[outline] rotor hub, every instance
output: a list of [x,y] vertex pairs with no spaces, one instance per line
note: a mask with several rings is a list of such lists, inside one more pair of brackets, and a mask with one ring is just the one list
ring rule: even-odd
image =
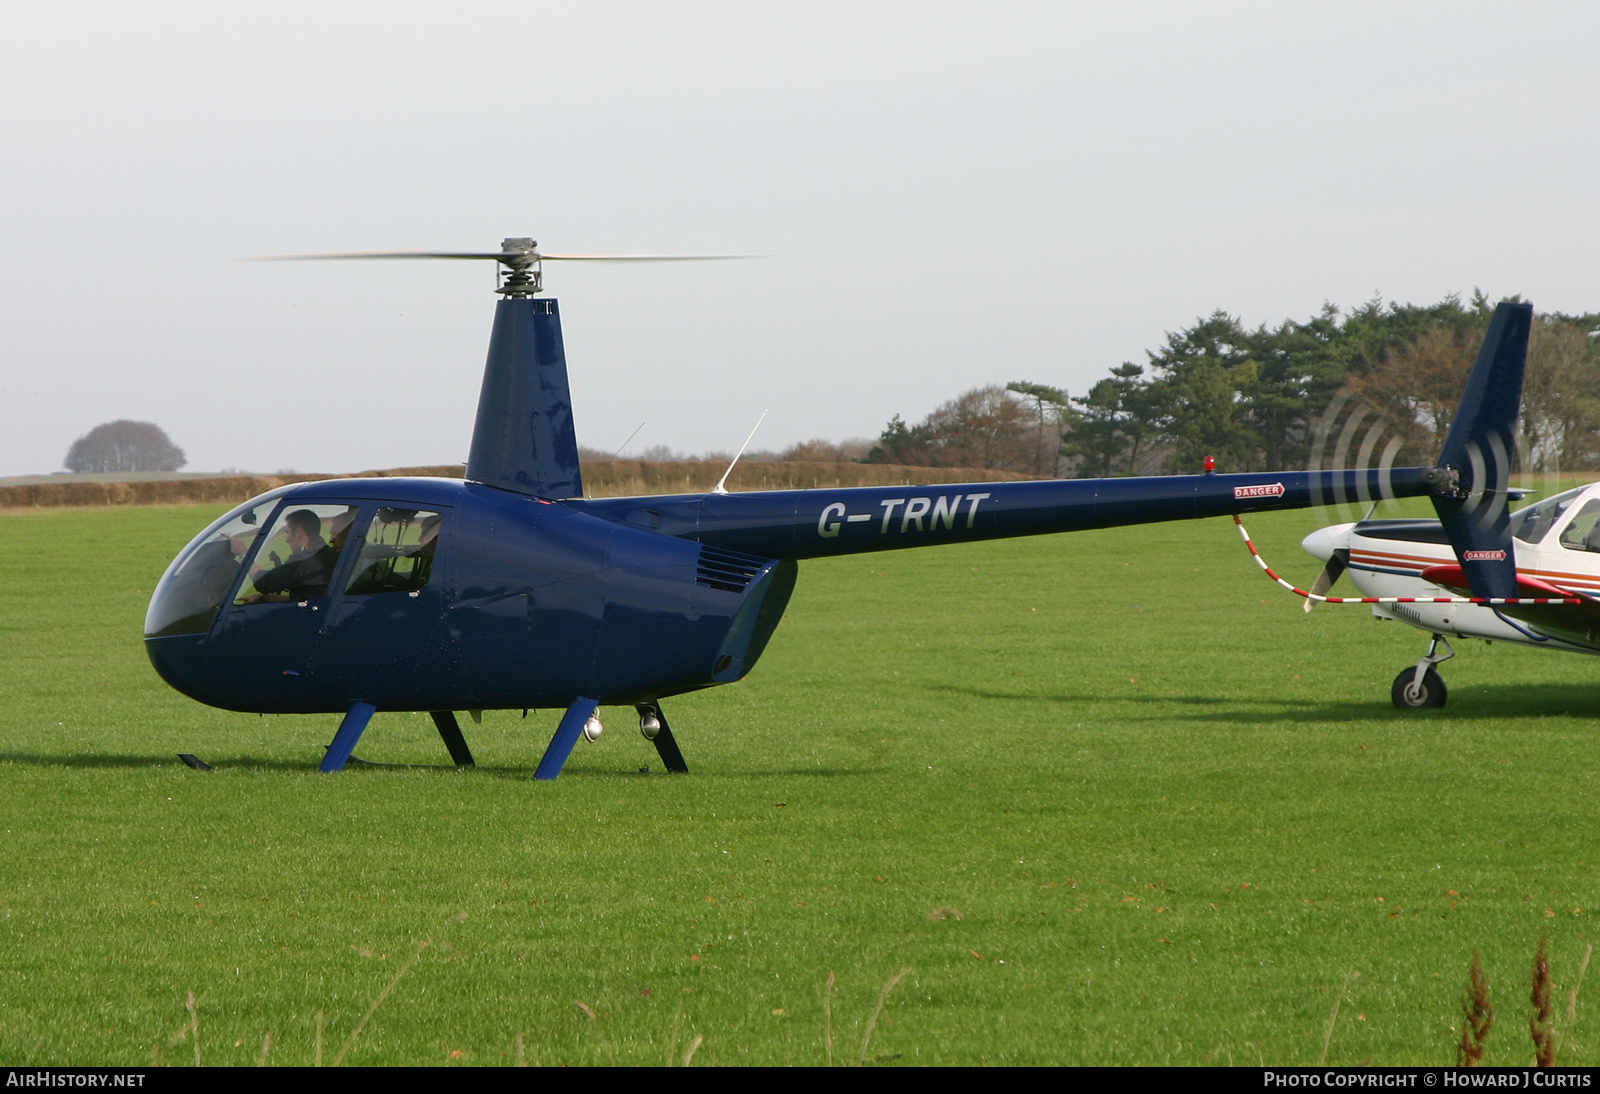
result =
[[537,250],[537,240],[525,237],[511,237],[503,240],[500,255],[496,258],[506,269],[506,274],[496,289],[497,293],[509,299],[520,299],[527,298],[542,291],[542,257]]

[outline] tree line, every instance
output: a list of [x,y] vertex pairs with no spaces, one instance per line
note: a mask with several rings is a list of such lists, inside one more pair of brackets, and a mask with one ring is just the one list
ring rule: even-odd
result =
[[73,443],[64,460],[65,469],[75,473],[176,471],[187,463],[183,450],[173,443],[164,431],[154,423],[122,419],[99,425]]
[[[1401,465],[1427,462],[1437,453],[1495,306],[1480,292],[1464,303],[1457,295],[1427,306],[1371,301],[1347,312],[1327,304],[1317,316],[1250,330],[1222,310],[1172,334],[1143,364],[1124,362],[1078,397],[1058,387],[1022,381],[973,389],[948,401],[915,425],[892,417],[864,462],[1001,469],[1070,478],[1195,472],[1213,455],[1220,471],[1251,471],[1353,462],[1345,442],[1375,437],[1380,420],[1383,454]],[[1518,447],[1524,472],[1600,469],[1600,314],[1537,314],[1530,338]]]

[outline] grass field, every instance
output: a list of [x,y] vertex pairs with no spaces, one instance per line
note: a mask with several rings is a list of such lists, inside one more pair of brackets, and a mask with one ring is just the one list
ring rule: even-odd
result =
[[[557,714],[491,712],[466,728],[479,768],[313,770],[336,718],[245,716],[203,708],[164,687],[147,664],[138,633],[151,586],[171,555],[214,514],[195,507],[0,514],[0,832],[0,1064],[255,1064],[304,1064],[343,1064],[666,1064],[824,1064],[875,1064],[1450,1063],[1471,954],[1481,951],[1499,1013],[1485,1063],[1526,1064],[1529,970],[1541,931],[1548,931],[1563,1063],[1600,1063],[1600,995],[1579,991],[1579,973],[1600,907],[1599,660],[1459,642],[1446,710],[1399,715],[1388,702],[1390,680],[1425,647],[1424,635],[1350,607],[1311,612],[1261,577],[1225,519],[805,563],[787,620],[749,680],[667,704],[694,774],[667,777],[627,711],[609,709],[606,737],[580,746],[558,782],[530,781]],[[376,717],[359,752],[370,761],[444,765],[448,757],[425,715]],[[1318,522],[1303,512],[1249,522],[1268,560],[1305,582],[1317,567],[1296,545]],[[178,752],[196,752],[218,770],[190,772]]]

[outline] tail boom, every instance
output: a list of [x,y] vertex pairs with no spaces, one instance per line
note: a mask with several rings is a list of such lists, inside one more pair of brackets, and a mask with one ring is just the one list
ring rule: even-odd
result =
[[812,558],[962,542],[1287,509],[1303,509],[1337,500],[1425,496],[1450,487],[1451,477],[1439,467],[1041,481],[828,489],[585,500],[566,502],[608,519],[642,523],[666,534],[767,558]]

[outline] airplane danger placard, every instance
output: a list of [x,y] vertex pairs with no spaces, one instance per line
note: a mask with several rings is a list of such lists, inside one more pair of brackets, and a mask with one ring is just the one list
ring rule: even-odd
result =
[[1269,484],[1234,487],[1233,492],[1236,499],[1264,497],[1280,497],[1286,492],[1282,482]]
[[1505,550],[1466,550],[1462,556],[1464,561],[1497,561],[1504,560],[1507,556]]

